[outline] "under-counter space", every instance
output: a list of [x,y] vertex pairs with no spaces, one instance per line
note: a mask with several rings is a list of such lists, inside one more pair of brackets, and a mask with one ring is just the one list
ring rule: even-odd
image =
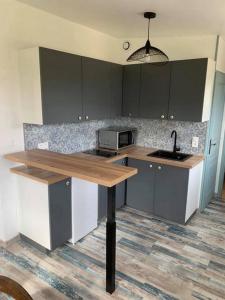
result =
[[64,180],[69,179],[69,178],[70,177],[51,172],[41,169],[33,167],[22,166],[18,166],[10,169],[11,173],[12,173],[26,177],[42,183],[44,183],[48,185],[56,183]]

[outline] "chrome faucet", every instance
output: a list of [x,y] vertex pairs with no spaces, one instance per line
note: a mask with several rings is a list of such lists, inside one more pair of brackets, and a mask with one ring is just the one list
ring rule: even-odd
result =
[[176,130],[173,130],[171,134],[171,139],[173,136],[174,135],[175,136],[174,141],[173,152],[175,152],[180,151],[180,147],[177,147],[177,134]]

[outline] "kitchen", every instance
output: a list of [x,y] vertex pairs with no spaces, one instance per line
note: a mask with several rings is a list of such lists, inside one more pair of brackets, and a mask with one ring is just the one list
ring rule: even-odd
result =
[[[109,297],[105,290],[116,297],[122,293],[120,286],[121,280],[135,286],[134,298],[138,298],[143,290],[142,297],[176,297],[182,299],[181,293],[182,279],[178,285],[180,289],[166,287],[152,279],[144,286],[140,286],[140,281],[134,282],[132,275],[121,273],[127,250],[133,245],[131,257],[135,257],[135,251],[140,254],[140,262],[147,261],[151,252],[157,251],[161,243],[155,238],[151,240],[144,225],[151,220],[155,225],[148,230],[154,230],[157,223],[167,227],[170,233],[178,232],[184,237],[194,239],[196,232],[187,228],[197,221],[201,200],[201,189],[204,178],[204,157],[207,141],[208,122],[210,118],[213,95],[215,69],[219,70],[217,64],[211,55],[182,58],[172,58],[165,64],[159,66],[152,64],[126,64],[93,58],[87,55],[78,55],[76,51],[61,51],[52,46],[44,47],[39,45],[34,47],[24,47],[18,51],[19,73],[21,98],[19,104],[23,129],[25,153],[22,149],[4,151],[4,159],[21,164],[10,164],[15,191],[18,198],[18,213],[20,241],[7,243],[8,247],[24,247],[51,259],[57,252],[70,271],[78,258],[91,260],[89,254],[92,244],[88,240],[95,240],[94,245],[99,252],[106,245],[106,266],[101,266],[101,289],[96,288],[102,299]],[[73,299],[77,293],[72,294],[69,283],[62,281],[66,288],[65,295]],[[130,234],[139,239],[143,239],[143,246],[127,238]],[[197,290],[187,289],[185,298],[197,295]],[[81,289],[80,293],[86,299],[91,297],[91,291]],[[75,255],[83,242],[88,252]],[[102,233],[107,215],[107,228],[106,241]],[[223,44],[221,39],[217,39],[218,54]],[[174,282],[166,272],[162,274],[170,282]],[[119,225],[115,227],[115,206],[117,215]],[[190,241],[186,241],[188,246],[197,249]],[[62,293],[62,289],[58,287],[53,293]],[[73,242],[62,247],[71,237]],[[145,231],[145,235],[138,235],[138,230]],[[205,284],[200,293],[206,294]],[[121,265],[118,271],[115,267],[116,262]],[[53,287],[45,277],[44,282]],[[133,297],[126,289],[127,297]],[[131,216],[140,224],[132,222]],[[34,274],[40,271],[29,269]],[[117,246],[120,254],[115,255]],[[59,200],[62,194],[65,201]],[[6,258],[13,254],[5,253]],[[222,293],[215,288],[217,295]],[[80,290],[76,281],[76,290]],[[183,152],[188,157],[181,157]],[[100,264],[99,258],[94,263]],[[151,275],[145,273],[146,279]],[[104,275],[106,269],[106,282]]]

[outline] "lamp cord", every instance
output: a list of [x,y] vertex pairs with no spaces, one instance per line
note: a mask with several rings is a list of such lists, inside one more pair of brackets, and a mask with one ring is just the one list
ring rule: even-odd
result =
[[149,17],[148,26],[148,39],[149,41],[149,37],[150,25],[150,19]]

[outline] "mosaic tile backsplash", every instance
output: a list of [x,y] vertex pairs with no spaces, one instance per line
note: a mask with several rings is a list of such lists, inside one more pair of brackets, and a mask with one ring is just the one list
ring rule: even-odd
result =
[[[72,153],[86,150],[95,147],[96,145],[97,136],[96,131],[101,128],[115,125],[120,126],[136,127],[138,131],[137,140],[137,145],[149,147],[153,147],[166,150],[172,150],[173,145],[173,141],[170,137],[172,130],[176,130],[178,134],[177,144],[181,147],[181,151],[187,153],[195,154],[204,152],[207,129],[207,122],[202,123],[182,122],[159,120],[140,119],[120,118],[120,119],[96,121],[91,121],[74,124],[46,125],[40,126],[41,125],[24,124],[24,129],[25,149],[36,149],[39,142],[40,143],[48,141],[50,150],[63,153]],[[199,148],[192,148],[191,144],[193,136],[199,136]]]

